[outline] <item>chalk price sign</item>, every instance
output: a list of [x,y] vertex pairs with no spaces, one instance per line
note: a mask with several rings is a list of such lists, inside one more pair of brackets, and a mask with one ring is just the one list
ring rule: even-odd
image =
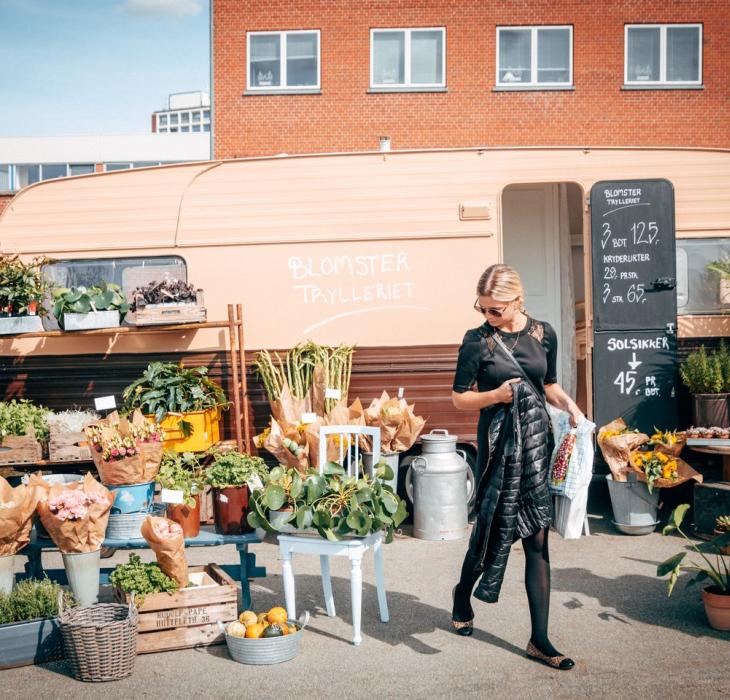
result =
[[673,189],[670,183],[663,180],[600,182],[591,189],[591,201],[594,316],[596,330],[609,330],[639,328],[659,328],[665,326],[664,319],[676,316],[675,275],[675,239]]

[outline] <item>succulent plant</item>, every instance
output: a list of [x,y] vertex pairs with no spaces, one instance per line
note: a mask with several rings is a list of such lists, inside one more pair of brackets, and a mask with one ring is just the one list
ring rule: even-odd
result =
[[721,532],[730,532],[730,515],[723,515],[716,518],[715,526],[715,530]]

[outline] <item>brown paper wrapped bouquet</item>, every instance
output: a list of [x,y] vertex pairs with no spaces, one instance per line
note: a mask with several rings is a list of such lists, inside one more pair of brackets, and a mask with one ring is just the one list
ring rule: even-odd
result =
[[32,525],[32,516],[36,506],[33,489],[21,484],[13,489],[3,477],[0,477],[0,557],[13,555],[29,542]]
[[380,397],[373,400],[370,405],[365,411],[365,420],[367,425],[373,427],[379,427],[381,432],[381,451],[385,453],[402,452],[410,449],[418,438],[425,425],[425,419],[415,415],[415,404],[409,404],[402,398],[391,398],[385,390]]
[[63,553],[86,553],[98,550],[104,540],[109,514],[115,495],[87,473],[83,480],[72,484],[62,484],[52,485],[38,503],[37,508],[42,523],[55,543]]
[[181,526],[177,523],[166,518],[149,516],[144,521],[140,529],[142,535],[155,553],[158,564],[165,574],[178,582],[180,588],[185,588],[189,582],[188,566],[185,555],[184,534]]

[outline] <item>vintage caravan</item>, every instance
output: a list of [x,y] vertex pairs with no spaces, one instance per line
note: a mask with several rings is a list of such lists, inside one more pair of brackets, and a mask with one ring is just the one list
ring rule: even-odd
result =
[[[609,339],[603,346],[628,350],[619,363],[674,362],[675,351],[703,339],[730,334],[717,280],[707,273],[706,263],[723,256],[730,243],[730,152],[706,149],[574,148],[477,148],[456,150],[287,156],[188,164],[91,175],[41,183],[20,191],[0,219],[0,249],[29,256],[44,254],[57,261],[55,274],[70,285],[88,277],[88,269],[120,284],[128,268],[159,267],[204,289],[209,318],[224,318],[227,303],[243,303],[247,357],[260,348],[285,349],[309,337],[323,343],[357,343],[351,395],[367,401],[382,390],[403,390],[433,427],[448,428],[467,444],[475,439],[475,417],[452,409],[450,389],[457,350],[465,330],[483,322],[472,308],[477,280],[485,266],[500,260],[517,266],[526,284],[528,313],[552,322],[561,340],[561,380],[588,412],[631,393],[633,402],[669,399],[648,395],[654,376],[629,375],[614,362],[603,367],[593,352],[602,329],[594,326],[594,291],[623,318],[635,320],[618,331],[674,336],[662,360],[634,354],[656,341]],[[24,395],[57,407],[73,404],[100,393],[118,392],[152,357],[188,357],[224,370],[219,331],[203,330],[175,336],[0,338],[3,396]],[[599,201],[633,212],[609,241],[600,238],[605,228],[592,211]],[[662,247],[661,268],[628,268],[645,232],[652,255]],[[249,375],[252,418],[260,428],[267,418],[261,386]],[[651,311],[663,290],[665,315],[654,324]]]

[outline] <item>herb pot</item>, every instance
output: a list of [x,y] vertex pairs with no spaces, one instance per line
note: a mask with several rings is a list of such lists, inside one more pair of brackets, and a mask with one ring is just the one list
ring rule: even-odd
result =
[[721,631],[730,631],[730,594],[725,593],[721,593],[717,587],[711,586],[703,589],[702,593],[702,597],[709,624],[714,629]]
[[9,595],[13,587],[14,579],[14,561],[15,555],[10,555],[6,556],[0,557],[0,591]]
[[38,664],[60,659],[64,657],[63,643],[57,618],[53,617],[11,623],[0,625],[0,670],[33,664]]
[[200,532],[200,495],[196,493],[193,497],[196,504],[192,507],[186,504],[167,504],[167,517],[177,523],[182,527],[183,533],[185,538],[192,538],[198,536]]
[[730,427],[730,413],[728,403],[730,394],[726,393],[721,393],[717,394],[692,394],[692,419],[694,425],[707,427],[716,426],[723,428]]
[[239,487],[213,488],[213,502],[215,525],[216,532],[225,535],[236,535],[251,532],[251,527],[246,523],[250,493],[247,485]]
[[63,560],[69,584],[80,606],[85,607],[98,603],[98,598],[100,579],[100,549],[92,552],[76,553],[62,553]]

